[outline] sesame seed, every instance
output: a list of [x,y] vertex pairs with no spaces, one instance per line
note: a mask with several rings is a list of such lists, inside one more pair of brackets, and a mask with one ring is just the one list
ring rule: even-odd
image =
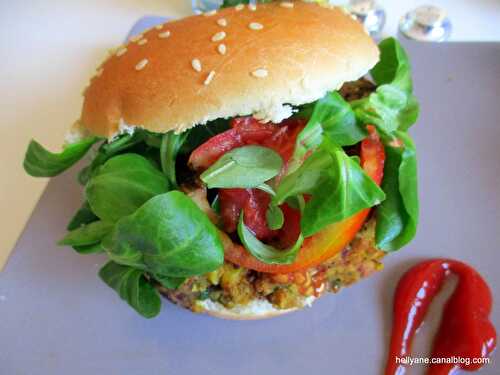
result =
[[285,1],[280,3],[280,6],[284,8],[290,8],[288,9],[294,8],[294,6],[293,2],[289,2]]
[[195,71],[200,72],[202,71],[202,65],[199,59],[193,59],[191,63],[192,66]]
[[99,68],[96,72],[95,77],[98,77],[102,75],[104,69],[103,68]]
[[264,78],[268,76],[268,71],[266,69],[260,68],[252,72],[252,75],[257,78]]
[[144,39],[139,40],[137,43],[139,45],[143,45],[147,43],[148,41],[148,40],[144,38]]
[[236,11],[240,11],[244,9],[244,4],[238,4],[235,8]]
[[216,14],[217,12],[217,10],[213,10],[203,13],[203,15],[209,17],[207,16],[212,16]]
[[143,37],[143,35],[141,34],[134,36],[129,39],[131,43],[132,42],[136,42],[142,39]]
[[144,59],[140,61],[135,67],[136,70],[139,71],[145,68],[145,67],[148,63],[149,61],[146,59]]
[[249,10],[252,11],[256,11],[257,7],[255,4],[249,4],[248,7]]
[[168,38],[171,34],[171,32],[167,30],[167,31],[162,32],[158,34],[158,37],[162,39],[164,39]]
[[227,25],[228,24],[226,19],[224,18],[219,19],[217,20],[217,24],[222,27],[226,27]]
[[155,28],[157,30],[161,30],[163,28],[163,24],[158,24],[160,25],[156,25]]
[[213,35],[212,39],[210,39],[214,42],[217,42],[222,40],[226,37],[226,33],[223,31],[221,31]]
[[249,28],[253,30],[260,30],[264,28],[265,27],[261,24],[256,22],[253,22],[249,24]]
[[224,44],[219,44],[217,50],[218,48],[218,52],[222,55],[225,55],[227,50],[226,45]]
[[115,55],[118,57],[119,57],[126,53],[127,52],[127,48],[126,47],[122,47],[124,48],[121,48],[117,51]]
[[208,75],[204,82],[204,85],[207,86],[210,84],[213,79],[215,75],[215,71],[211,71]]

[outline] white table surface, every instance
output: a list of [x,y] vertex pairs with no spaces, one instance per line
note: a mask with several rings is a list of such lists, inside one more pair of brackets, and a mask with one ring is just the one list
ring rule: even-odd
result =
[[[106,55],[106,50],[120,43],[127,31],[138,18],[145,15],[164,15],[179,17],[191,13],[190,1],[184,0],[25,0],[16,1],[0,0],[0,54],[2,61],[0,68],[0,91],[2,95],[2,109],[0,113],[0,169],[4,172],[0,181],[0,211],[11,213],[0,218],[3,231],[0,242],[0,268],[16,240],[46,184],[46,180],[29,178],[20,167],[26,146],[30,138],[35,138],[55,151],[61,144],[65,131],[79,116],[82,101],[81,92],[95,68]],[[442,6],[448,10],[454,24],[453,40],[500,40],[500,0],[432,0],[431,3]],[[381,0],[387,11],[388,23],[385,29],[386,34],[397,30],[397,21],[404,12],[422,3],[416,0],[397,1]]]

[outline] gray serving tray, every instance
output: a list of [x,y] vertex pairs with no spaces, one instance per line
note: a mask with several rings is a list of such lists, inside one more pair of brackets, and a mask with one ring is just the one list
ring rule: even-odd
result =
[[[219,320],[203,315],[195,315],[166,302],[160,316],[152,320],[142,319],[95,276],[105,257],[98,255],[80,256],[70,249],[57,247],[54,243],[64,234],[67,221],[80,205],[82,192],[75,180],[76,168],[50,182],[0,279],[0,374],[59,375],[74,374],[138,375],[149,374],[178,375],[189,374],[220,375],[287,374],[380,374],[384,364],[391,324],[392,296],[397,280],[408,267],[427,257],[450,257],[466,261],[478,269],[488,280],[495,298],[492,320],[500,328],[500,44],[406,44],[412,60],[416,93],[422,104],[422,116],[412,131],[418,148],[421,207],[421,220],[417,238],[405,249],[386,258],[386,270],[336,295],[321,299],[311,308],[273,320],[240,322]],[[424,354],[429,350],[429,334],[435,327],[440,312],[438,303],[433,309],[433,316],[423,328],[417,343],[417,353]],[[485,375],[500,374],[500,362],[496,353],[491,364],[481,372]],[[158,18],[142,20],[134,32],[156,22]],[[415,366],[408,374],[422,374],[424,369]]]

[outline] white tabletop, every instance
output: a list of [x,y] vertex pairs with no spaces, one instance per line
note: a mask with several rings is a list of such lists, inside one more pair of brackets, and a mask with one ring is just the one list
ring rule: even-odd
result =
[[[55,150],[60,146],[66,129],[78,118],[82,101],[81,92],[95,68],[106,55],[106,50],[120,43],[131,26],[139,17],[146,15],[161,15],[178,17],[192,13],[189,0],[25,0],[21,1],[0,1],[0,55],[2,59],[0,70],[0,91],[2,95],[2,109],[0,113],[0,168],[3,172],[0,187],[0,208],[3,214],[1,219],[2,231],[0,246],[0,268],[31,212],[46,183],[44,179],[29,178],[20,167],[29,138],[34,138]],[[440,5],[449,11],[454,27],[452,40],[500,40],[500,0],[432,0],[431,4]],[[385,29],[386,33],[396,32],[397,21],[404,12],[420,4],[418,0],[395,1],[381,1],[387,12],[388,23]]]

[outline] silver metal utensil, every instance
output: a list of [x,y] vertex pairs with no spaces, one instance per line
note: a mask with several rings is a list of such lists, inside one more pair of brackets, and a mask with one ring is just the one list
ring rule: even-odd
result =
[[365,28],[371,36],[377,36],[382,30],[385,24],[386,18],[385,10],[374,0],[351,0],[348,5],[347,9],[358,21],[362,23]]
[[218,9],[223,4],[223,0],[191,0],[193,12],[196,14],[202,13]]
[[407,13],[400,19],[399,28],[400,32],[409,39],[413,39],[418,41],[435,42],[441,42],[449,39],[452,29],[452,24],[444,9],[430,5],[424,5],[426,6],[421,6]]

